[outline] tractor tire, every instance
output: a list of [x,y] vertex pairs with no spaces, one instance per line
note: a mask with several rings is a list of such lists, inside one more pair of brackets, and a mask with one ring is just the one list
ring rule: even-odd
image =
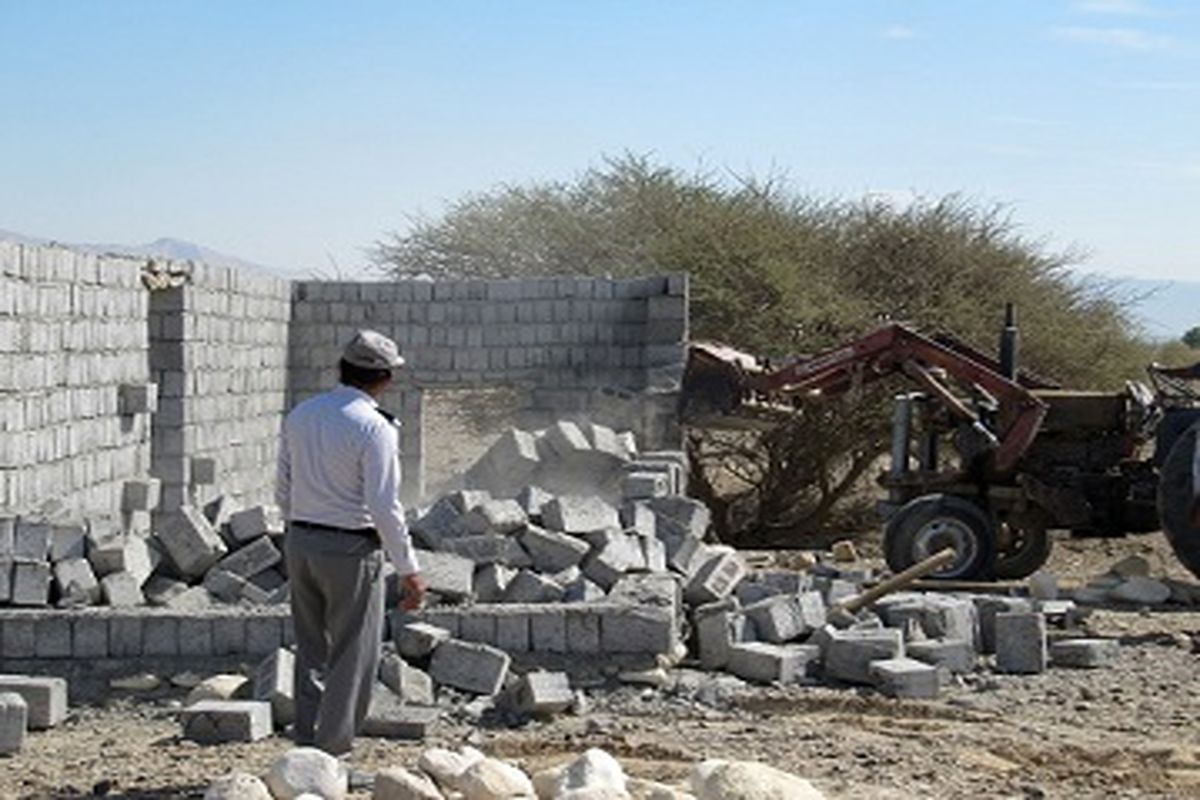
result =
[[1200,429],[1200,425],[1194,425],[1176,439],[1163,463],[1158,491],[1158,506],[1164,532],[1180,562],[1196,576],[1200,578],[1200,529],[1192,516],[1193,504],[1198,501],[1193,483],[1193,466]]
[[954,495],[933,494],[915,498],[897,511],[888,521],[884,535],[884,555],[890,569],[897,573],[949,546],[954,548],[957,554],[955,561],[941,570],[931,574],[930,578],[950,580],[983,580],[991,577],[994,545],[994,535],[991,520],[979,507],[970,501]]
[[1031,526],[1013,527],[1011,535],[1016,545],[1006,550],[996,552],[993,567],[993,574],[997,579],[1011,580],[1024,578],[1030,576],[1046,563],[1052,551],[1053,541],[1044,526]]

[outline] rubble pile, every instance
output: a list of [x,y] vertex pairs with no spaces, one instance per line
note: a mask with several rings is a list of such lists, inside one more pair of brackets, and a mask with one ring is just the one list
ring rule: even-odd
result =
[[[235,511],[232,499],[222,495],[200,509],[188,505],[160,520],[151,534],[149,520],[131,526],[129,512],[116,517],[98,516],[83,522],[41,519],[29,516],[0,518],[0,604],[37,608],[50,605],[66,608],[97,605],[128,607],[149,604],[187,611],[206,607],[214,603],[276,604],[288,600],[281,536],[285,530],[277,507],[265,505]],[[152,507],[156,505],[150,480],[142,490],[150,494],[137,504]]]

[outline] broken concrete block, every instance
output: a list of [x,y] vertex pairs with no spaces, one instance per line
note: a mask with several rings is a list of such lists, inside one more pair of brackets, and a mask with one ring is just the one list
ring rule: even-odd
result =
[[198,578],[227,553],[227,548],[206,518],[192,506],[184,505],[175,513],[170,515],[158,531],[158,538],[177,570],[183,575],[190,578]]
[[599,497],[566,495],[557,497],[542,506],[543,524],[549,529],[576,534],[615,528],[619,529],[620,523],[618,512],[612,505]]
[[295,673],[295,656],[289,649],[278,648],[260,662],[255,672],[253,687],[253,699],[270,703],[273,724],[283,728],[293,722],[295,714],[294,687]]
[[823,646],[823,658],[825,674],[830,679],[859,684],[871,684],[873,680],[869,669],[871,662],[884,659],[899,658],[905,654],[903,638],[900,630],[890,629],[866,630],[861,629],[835,630],[824,629],[826,633]]
[[363,723],[362,732],[366,735],[393,739],[412,740],[422,740],[428,735],[439,716],[439,709],[432,707],[406,705],[401,698],[384,685],[377,682],[373,690],[366,718]]
[[75,558],[58,562],[53,565],[54,580],[58,593],[60,606],[92,605],[101,600],[101,589],[89,562],[83,558]]
[[394,636],[397,649],[403,658],[414,660],[422,660],[428,657],[443,643],[451,639],[450,631],[434,625],[422,622],[408,622],[397,629]]
[[504,652],[494,647],[451,639],[439,645],[433,654],[430,665],[430,674],[436,683],[483,695],[494,695],[500,690],[509,667],[510,657]]
[[738,583],[746,573],[745,563],[740,554],[731,549],[721,549],[713,548],[712,554],[695,572],[690,578],[684,591],[685,598],[691,605],[700,605],[717,601],[731,594]]
[[746,639],[746,618],[741,612],[735,598],[730,597],[723,600],[696,608],[694,612],[694,626],[696,647],[702,666],[705,670],[716,670],[725,667],[728,662],[732,646]]
[[563,712],[571,706],[574,696],[570,686],[568,675],[563,672],[531,671],[523,676],[515,689],[514,700],[517,709],[524,713],[536,716],[548,716]]
[[621,496],[626,500],[637,500],[665,496],[671,491],[668,476],[660,472],[637,471],[628,473],[621,480]]
[[744,608],[745,617],[751,621],[761,641],[781,643],[802,637],[825,624],[825,607],[819,592],[806,592],[800,595],[776,595]]
[[68,707],[68,685],[65,679],[54,677],[39,677],[19,675],[0,675],[0,693],[15,693],[21,696],[25,702],[28,710],[27,721],[30,730],[38,730],[53,727],[65,719]]
[[468,533],[478,534],[491,533],[504,534],[519,530],[529,521],[524,510],[516,500],[508,499],[489,499],[473,508],[463,516],[462,522]]
[[16,561],[12,566],[11,603],[18,606],[43,606],[48,605],[51,582],[51,565],[43,561],[35,562]]
[[533,568],[540,572],[558,572],[571,566],[580,564],[590,549],[588,544],[580,539],[565,533],[549,531],[534,525],[527,525],[519,537],[520,542],[529,555]]
[[180,710],[183,737],[203,744],[214,744],[230,742],[254,742],[272,734],[271,704],[266,702],[239,700],[200,700]]
[[[50,560],[56,562],[68,559],[86,558],[87,554],[86,542],[87,534],[87,527],[82,524],[56,524],[51,527]],[[1,552],[0,557],[4,557]]]
[[284,527],[281,510],[273,505],[259,505],[233,513],[229,517],[228,523],[231,534],[236,541],[247,542],[261,536],[282,534]]
[[245,546],[220,560],[213,568],[227,572],[244,579],[248,579],[253,576],[280,563],[282,559],[282,555],[268,536],[261,536]]
[[812,673],[820,659],[820,649],[815,645],[783,645],[760,642],[737,642],[730,647],[726,669],[733,674],[746,680],[764,683],[792,683]]
[[416,553],[422,576],[429,591],[450,599],[462,599],[472,596],[475,565],[471,560],[455,554],[420,550]]
[[1119,642],[1113,639],[1082,638],[1059,640],[1049,645],[1050,663],[1057,667],[1084,668],[1097,668],[1110,666],[1115,663],[1119,656]]
[[1004,597],[988,595],[980,595],[973,598],[977,611],[980,634],[979,650],[983,653],[996,653],[995,619],[998,614],[1008,612],[1030,612],[1034,610],[1032,602],[1025,598]]
[[899,658],[876,660],[870,663],[869,670],[877,689],[882,693],[890,697],[903,698],[933,698],[937,696],[940,688],[939,671],[937,667],[911,658],[899,657]]
[[931,665],[944,667],[952,673],[959,674],[972,672],[976,668],[977,656],[972,643],[962,639],[934,639],[921,641],[905,641],[906,656]]
[[161,482],[155,478],[125,481],[122,486],[121,511],[151,511],[159,506],[161,495]]
[[5,691],[0,691],[0,755],[10,754],[19,752],[23,746],[28,724],[28,707],[23,697],[17,693]]
[[379,676],[382,683],[399,697],[404,704],[433,705],[436,703],[432,678],[422,670],[410,665],[397,655],[384,655],[380,661]]
[[626,572],[645,569],[645,554],[641,546],[639,537],[622,532],[617,528],[589,532],[584,537],[591,546],[591,551],[582,563],[582,572],[590,580],[605,589],[611,588]]
[[558,602],[562,600],[564,593],[563,587],[551,579],[529,570],[520,570],[512,579],[507,586],[503,600],[508,603],[539,603]]
[[1039,612],[1003,612],[996,615],[995,622],[996,648],[996,668],[998,672],[1028,674],[1045,672],[1048,658],[1045,617]]

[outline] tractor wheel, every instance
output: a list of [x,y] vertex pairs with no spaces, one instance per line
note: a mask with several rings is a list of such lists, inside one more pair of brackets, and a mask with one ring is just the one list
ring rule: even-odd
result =
[[1163,529],[1178,559],[1196,576],[1200,578],[1200,528],[1193,514],[1194,504],[1200,501],[1195,492],[1193,473],[1193,463],[1196,456],[1197,440],[1200,436],[1200,425],[1194,425],[1176,439],[1163,463],[1158,492],[1158,503]]
[[1043,525],[1018,526],[1008,525],[1009,545],[996,551],[992,573],[999,579],[1018,579],[1028,577],[1038,570],[1047,560],[1051,554],[1053,542]]
[[952,495],[934,494],[916,498],[899,509],[888,521],[884,535],[884,552],[886,561],[893,572],[899,572],[947,547],[952,547],[958,556],[951,564],[930,576],[941,579],[984,579],[990,576],[994,544],[992,524],[987,515],[971,501]]

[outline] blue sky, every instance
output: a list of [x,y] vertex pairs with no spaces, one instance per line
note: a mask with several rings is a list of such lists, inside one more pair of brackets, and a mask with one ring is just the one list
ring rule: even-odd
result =
[[1005,203],[1027,237],[1090,250],[1089,270],[1147,278],[1200,279],[1200,3],[1153,0],[855,0],[815,2],[568,2],[271,2],[267,0],[0,0],[0,228],[63,240],[139,243],[163,236],[178,237],[299,273],[356,273],[367,245],[417,214],[436,215],[447,200],[505,183],[570,177],[606,155],[631,150],[683,168],[704,166],[743,174],[785,172],[796,189],[826,197],[964,195],[984,204]]

